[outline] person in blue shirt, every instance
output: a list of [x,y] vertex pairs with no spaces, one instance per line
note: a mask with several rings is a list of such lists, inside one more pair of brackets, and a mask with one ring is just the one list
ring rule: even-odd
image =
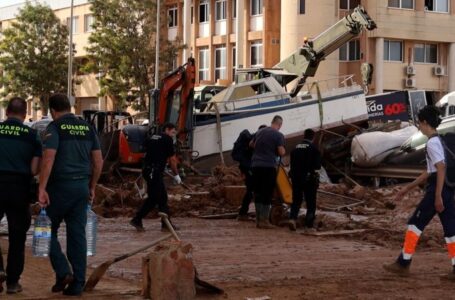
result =
[[31,178],[38,173],[42,150],[41,142],[37,132],[23,124],[26,116],[27,105],[25,100],[18,97],[10,99],[6,112],[7,120],[0,123],[0,220],[5,214],[8,222],[8,228],[9,244],[6,274],[3,265],[3,259],[0,252],[0,292],[3,291],[3,281],[7,280],[7,293],[12,294],[23,291],[19,281],[24,268],[24,251],[25,247],[26,233],[30,226],[31,218],[29,205],[31,200]]
[[257,132],[251,143],[254,150],[251,162],[254,186],[254,194],[255,200],[257,228],[266,229],[270,229],[274,227],[269,223],[269,215],[274,191],[276,186],[277,170],[277,158],[285,155],[285,139],[283,134],[279,132],[283,123],[282,117],[277,115],[273,119],[270,127],[263,128]]
[[[49,106],[53,121],[47,127],[44,138],[44,148],[42,169],[39,179],[39,201],[41,206],[47,207],[47,211],[52,223],[50,258],[52,266],[56,274],[56,283],[52,288],[52,292],[62,292],[66,295],[77,296],[82,293],[85,281],[87,258],[86,226],[87,218],[87,205],[89,199],[93,200],[95,196],[95,188],[101,173],[103,161],[99,142],[95,130],[86,122],[77,118],[74,114],[70,113],[71,107],[67,96],[62,94],[53,94],[49,100]],[[58,239],[58,230],[62,221],[66,222],[67,242],[67,257],[63,254]]]

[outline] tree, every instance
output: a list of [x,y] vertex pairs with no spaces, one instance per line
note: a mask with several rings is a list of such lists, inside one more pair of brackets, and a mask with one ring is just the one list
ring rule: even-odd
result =
[[0,41],[0,64],[4,74],[0,79],[0,83],[4,86],[3,96],[14,95],[19,95],[27,98],[31,97],[40,99],[40,105],[43,115],[47,115],[49,96],[55,92],[67,92],[67,50],[68,28],[60,22],[50,7],[41,4],[31,5],[28,1],[25,6],[20,10],[16,21],[8,28],[3,31],[4,38]]
[[[100,74],[101,96],[109,96],[115,100],[117,108],[122,108],[128,99],[138,99],[138,103],[133,108],[138,109],[145,109],[148,96],[148,91],[154,87],[156,18],[156,0],[90,0],[91,6],[94,18],[93,32],[89,38],[89,44],[87,51],[89,55],[89,61],[84,70]],[[179,49],[184,48],[179,40],[170,43],[167,39],[161,39],[160,56],[164,66],[169,70],[169,62],[174,60]]]

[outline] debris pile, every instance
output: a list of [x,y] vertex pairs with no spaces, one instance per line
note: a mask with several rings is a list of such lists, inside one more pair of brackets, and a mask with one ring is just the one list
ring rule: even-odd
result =
[[[422,199],[424,191],[421,189],[416,189],[412,191],[406,196],[401,199],[395,199],[395,196],[400,188],[400,186],[383,187],[379,188],[359,187],[350,188],[343,184],[325,184],[321,186],[321,192],[327,192],[352,198],[353,202],[356,200],[361,200],[357,205],[353,206],[345,205],[340,197],[324,195],[323,193],[319,193],[318,198],[318,215],[315,223],[318,231],[347,230],[354,230],[365,229],[352,237],[359,239],[381,245],[382,246],[399,245],[402,243],[407,222],[420,200]],[[444,243],[443,233],[441,225],[437,217],[435,218],[425,230],[419,243],[420,247],[442,247]],[[328,211],[324,209],[327,202],[332,202],[337,200],[340,204],[337,210]]]
[[[237,211],[239,205],[238,201],[232,201],[230,195],[233,187],[239,187],[237,193],[244,193],[242,177],[237,167],[223,167],[219,166],[214,168],[210,177],[203,177],[193,176],[184,181],[186,187],[179,185],[174,185],[171,178],[165,178],[165,183],[168,188],[168,196],[170,209],[173,216],[185,217],[227,213]],[[106,218],[110,218],[122,216],[132,217],[136,210],[142,203],[146,196],[146,189],[142,179],[137,175],[122,175],[122,180],[118,177],[113,176],[108,179],[97,187],[96,198],[93,204],[94,211],[99,215]],[[152,212],[148,217],[157,217],[157,212]]]

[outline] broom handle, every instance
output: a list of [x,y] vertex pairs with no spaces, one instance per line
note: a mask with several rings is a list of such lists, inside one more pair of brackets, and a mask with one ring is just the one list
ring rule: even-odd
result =
[[149,244],[141,248],[134,251],[120,256],[115,258],[113,262],[117,262],[127,258],[145,250],[155,245],[160,242],[172,237],[172,234],[168,234],[155,240]]

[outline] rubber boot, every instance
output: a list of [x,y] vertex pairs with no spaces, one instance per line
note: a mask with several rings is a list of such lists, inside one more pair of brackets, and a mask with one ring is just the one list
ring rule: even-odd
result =
[[275,227],[269,222],[270,206],[271,205],[267,205],[261,204],[260,217],[257,227],[263,229],[272,229]]
[[255,202],[255,213],[256,223],[256,227],[260,228],[259,227],[259,226],[261,215],[262,204]]

